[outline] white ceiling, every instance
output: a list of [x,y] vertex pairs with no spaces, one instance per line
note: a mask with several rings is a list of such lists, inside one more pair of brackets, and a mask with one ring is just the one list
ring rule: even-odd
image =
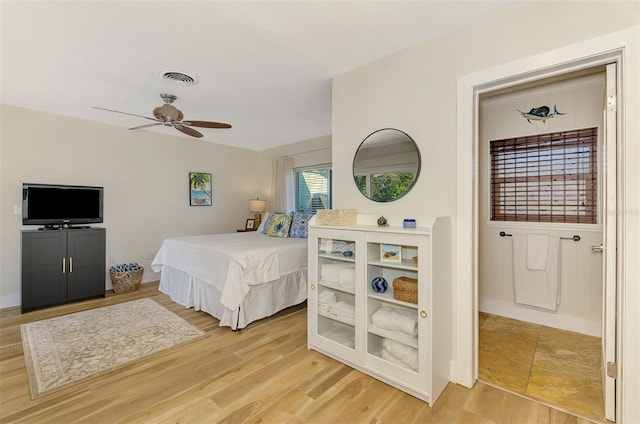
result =
[[[416,44],[523,1],[287,1],[7,1],[0,2],[1,32],[1,63],[0,100],[5,104],[117,125],[125,128],[151,123],[141,118],[93,109],[97,106],[151,117],[153,108],[162,104],[160,93],[171,93],[179,96],[174,106],[183,111],[185,119],[218,121],[233,124],[233,129],[197,129],[204,134],[204,140],[259,150],[331,134],[331,78]],[[180,71],[199,79],[197,86],[185,87],[162,79],[161,72]],[[155,131],[187,137],[172,128],[157,127],[140,131]]]

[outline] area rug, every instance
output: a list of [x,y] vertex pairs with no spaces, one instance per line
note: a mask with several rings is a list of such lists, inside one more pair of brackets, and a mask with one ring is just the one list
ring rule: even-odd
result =
[[152,355],[204,337],[205,333],[151,299],[145,298],[21,325],[24,355],[32,400],[57,390],[106,373],[130,364]]

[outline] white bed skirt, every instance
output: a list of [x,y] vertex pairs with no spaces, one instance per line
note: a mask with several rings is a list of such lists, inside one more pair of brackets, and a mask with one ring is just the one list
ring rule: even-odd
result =
[[221,294],[214,286],[173,267],[163,265],[161,275],[159,290],[170,297],[173,301],[188,308],[192,307],[196,310],[202,310],[220,320],[219,326],[228,326],[234,329],[242,329],[252,322],[272,315],[285,308],[301,303],[307,299],[307,270],[298,271],[282,276],[280,280],[251,286],[239,310],[229,310],[219,302]]

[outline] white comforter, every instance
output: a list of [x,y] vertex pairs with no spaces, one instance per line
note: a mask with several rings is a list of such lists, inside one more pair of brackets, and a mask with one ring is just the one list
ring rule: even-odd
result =
[[190,274],[216,287],[221,293],[221,303],[226,307],[233,310],[241,304],[251,285],[261,284],[279,279],[283,275],[307,269],[307,238],[285,238],[269,237],[261,233],[253,232],[244,233],[222,234],[172,238],[165,240],[150,266],[156,272],[160,272],[163,265],[168,265]]

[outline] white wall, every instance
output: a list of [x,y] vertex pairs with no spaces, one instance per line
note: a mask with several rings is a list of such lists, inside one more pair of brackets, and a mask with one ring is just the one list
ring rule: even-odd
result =
[[262,151],[265,156],[272,159],[280,157],[288,156],[292,158],[294,168],[318,165],[327,164],[331,164],[332,160],[331,139],[331,135],[303,141],[302,141]]
[[[20,231],[31,227],[23,227],[20,215],[14,215],[14,205],[21,205],[21,187],[23,182],[71,184],[104,186],[104,224],[98,225],[107,228],[107,262],[112,255],[117,263],[136,261],[146,268],[143,282],[159,279],[148,266],[165,237],[210,233],[233,232],[238,228],[244,228],[244,219],[252,216],[248,210],[248,200],[257,196],[268,199],[270,192],[270,163],[264,153],[175,136],[169,132],[129,131],[124,128],[2,105],[1,112],[0,151],[0,308],[19,305],[21,286]],[[188,175],[190,171],[211,173],[213,180],[213,206],[189,207]],[[106,272],[106,287],[111,288],[110,278]]]
[[276,191],[279,186],[282,191],[295,190],[294,174],[290,176],[292,186],[285,189],[277,179],[282,177],[276,175],[276,163],[278,159],[287,158],[291,160],[291,166],[293,169],[321,165],[331,165],[331,135],[326,136],[294,143],[263,151],[264,155],[270,159],[272,171],[271,186],[271,199],[277,199],[279,196],[283,203],[280,205],[275,205],[275,201],[267,203],[267,211],[276,212],[288,206],[290,211],[295,210],[295,193],[293,193],[285,200],[286,194],[282,193],[276,197]]
[[[590,246],[602,244],[602,226],[598,224],[548,224],[496,222],[489,222],[489,174],[490,164],[489,141],[574,129],[597,127],[601,136],[602,131],[605,90],[603,68],[600,73],[518,90],[482,99],[480,105],[479,190],[479,304],[482,311],[595,336],[601,335],[602,285],[602,254],[591,253]],[[514,294],[511,238],[499,237],[500,230],[513,234],[541,233],[563,237],[580,236],[581,242],[560,241],[560,303],[557,310],[552,312],[537,308],[520,305],[514,302]],[[530,107],[548,105],[553,111],[554,105],[566,115],[558,115],[546,121],[526,121],[517,110],[529,111]]]
[[[457,232],[473,232],[466,221],[461,226],[457,219],[457,179],[457,138],[458,118],[466,125],[472,120],[457,114],[457,89],[458,79],[496,66],[531,57],[640,24],[640,4],[636,2],[595,1],[591,2],[529,2],[485,19],[477,21],[460,30],[398,53],[392,56],[337,77],[333,81],[332,120],[332,144],[334,179],[350,183],[334,186],[334,208],[356,208],[359,213],[398,215],[452,215],[454,224],[453,239],[452,299],[458,299],[458,284],[466,292],[470,284],[459,280],[458,271],[466,277],[472,270],[458,268]],[[390,204],[376,204],[360,195],[351,180],[351,163],[357,147],[364,137],[376,129],[395,126],[411,135],[420,147],[423,163],[420,178],[412,192],[398,201]],[[622,333],[629,362],[625,364],[629,373],[625,381],[624,417],[630,422],[640,422],[640,405],[632,401],[640,396],[637,369],[631,361],[640,356],[640,346],[637,337],[639,314],[627,307]],[[640,114],[637,106],[638,80],[638,51],[633,47],[625,58],[629,74],[626,87],[631,98],[627,99],[627,113]],[[458,352],[452,360],[454,380],[468,384],[469,364],[456,365],[457,357],[474,349],[454,333],[452,351]],[[627,147],[629,164],[622,178],[626,187],[637,187],[640,159],[637,146]],[[627,191],[625,205],[630,209],[625,219],[628,229],[638,231],[639,196]],[[625,241],[629,256],[640,251],[640,241],[635,233]],[[637,272],[626,288],[627,293],[638,295]],[[637,134],[637,118],[625,122],[627,134]],[[452,304],[453,328],[457,330],[458,303]],[[456,376],[456,367],[462,368],[462,376]],[[628,268],[637,270],[637,266],[628,262]],[[471,255],[471,251],[463,249],[461,254]],[[471,300],[473,293],[463,293]]]

